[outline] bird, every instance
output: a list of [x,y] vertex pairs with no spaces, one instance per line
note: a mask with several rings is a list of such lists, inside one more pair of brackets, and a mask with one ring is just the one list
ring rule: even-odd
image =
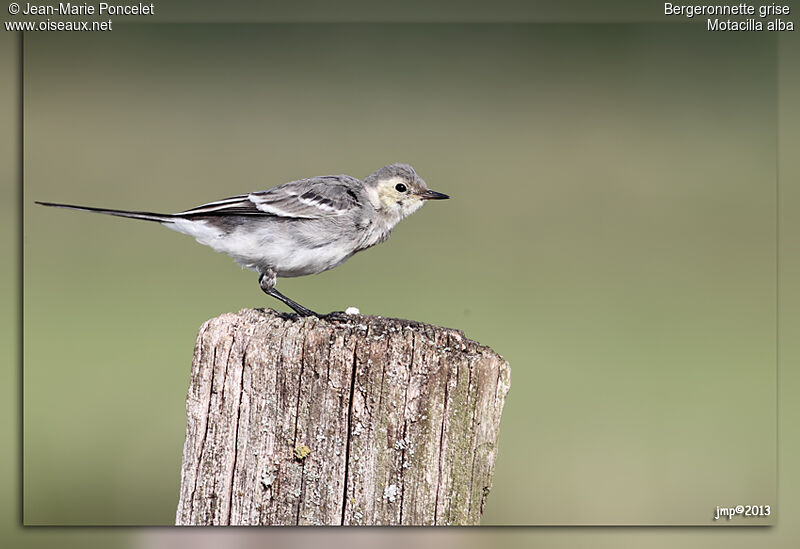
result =
[[295,180],[268,189],[226,198],[173,214],[122,210],[37,201],[38,205],[112,215],[161,223],[165,227],[193,237],[199,242],[231,257],[239,264],[258,273],[259,286],[264,293],[282,302],[301,316],[327,317],[336,316],[337,312],[321,315],[291,299],[277,290],[276,283],[278,277],[296,277],[315,274],[337,267],[355,254],[385,241],[399,222],[419,209],[426,201],[448,199],[448,195],[431,190],[411,165],[395,163],[380,168],[362,180],[348,175],[328,175]]

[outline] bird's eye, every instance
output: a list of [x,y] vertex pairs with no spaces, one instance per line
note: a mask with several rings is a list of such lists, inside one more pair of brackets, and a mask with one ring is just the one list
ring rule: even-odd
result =
[[395,187],[395,189],[399,192],[403,193],[407,191],[407,187],[403,184],[402,183],[398,183]]

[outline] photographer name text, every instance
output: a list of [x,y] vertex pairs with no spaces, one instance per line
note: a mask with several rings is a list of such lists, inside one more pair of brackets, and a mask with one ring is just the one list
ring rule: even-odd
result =
[[154,3],[146,4],[142,3],[134,4],[112,4],[101,2],[95,5],[86,3],[60,3],[56,5],[45,5],[26,3],[19,13],[23,15],[142,15],[155,15]]

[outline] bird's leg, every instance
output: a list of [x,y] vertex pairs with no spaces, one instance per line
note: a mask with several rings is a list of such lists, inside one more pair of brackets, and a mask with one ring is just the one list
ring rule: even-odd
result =
[[299,304],[281,293],[275,288],[276,278],[276,274],[270,270],[269,272],[260,274],[259,279],[259,284],[262,290],[267,294],[279,300],[291,308],[301,316],[311,316],[320,317],[323,316]]

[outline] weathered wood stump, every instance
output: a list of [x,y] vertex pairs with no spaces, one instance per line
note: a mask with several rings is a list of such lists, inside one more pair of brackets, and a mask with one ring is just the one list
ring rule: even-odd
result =
[[419,525],[478,524],[491,485],[501,413],[510,382],[510,367],[498,354],[454,330],[403,320],[361,316],[342,322],[292,317],[269,310],[245,310],[207,321],[200,329],[194,354],[187,404],[187,425],[176,523],[180,525]]

